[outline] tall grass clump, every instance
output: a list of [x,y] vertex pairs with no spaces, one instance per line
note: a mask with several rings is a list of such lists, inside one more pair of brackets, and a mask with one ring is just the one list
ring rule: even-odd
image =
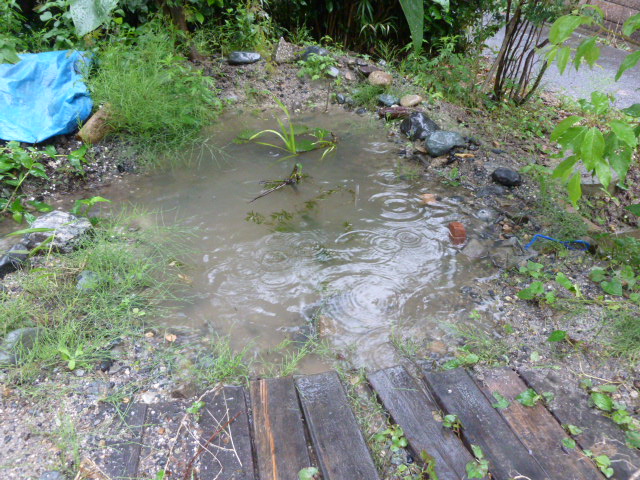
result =
[[[179,285],[176,259],[184,250],[179,248],[178,232],[166,227],[129,228],[138,220],[121,217],[115,220],[103,220],[73,253],[64,255],[53,253],[34,259],[31,268],[15,274],[10,281],[14,286],[11,293],[0,293],[0,338],[17,328],[40,327],[38,338],[33,348],[24,348],[17,352],[18,364],[10,370],[16,379],[28,380],[45,368],[57,365],[72,369],[93,365],[107,354],[112,341],[141,333],[145,321],[162,313],[168,300],[174,299]],[[78,283],[83,276],[84,282]]]
[[109,104],[110,122],[117,135],[129,140],[143,151],[149,151],[155,156],[163,152],[176,150],[194,139],[203,127],[210,123],[223,105],[217,97],[213,81],[189,64],[184,57],[176,53],[174,41],[168,30],[161,30],[155,23],[135,40],[133,46],[116,40],[110,43],[98,54],[95,72],[87,79],[95,104]]

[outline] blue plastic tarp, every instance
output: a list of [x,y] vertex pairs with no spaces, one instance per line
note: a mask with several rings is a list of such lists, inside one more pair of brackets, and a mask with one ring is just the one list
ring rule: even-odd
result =
[[82,52],[70,50],[20,55],[21,61],[15,64],[0,64],[0,139],[32,143],[41,142],[53,136],[72,132],[77,130],[79,124],[89,117],[93,104],[81,73],[89,61]]

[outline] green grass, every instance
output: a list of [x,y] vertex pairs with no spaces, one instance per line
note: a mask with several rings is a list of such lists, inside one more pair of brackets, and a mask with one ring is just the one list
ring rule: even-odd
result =
[[[113,220],[101,221],[91,237],[86,238],[78,250],[68,255],[50,254],[35,261],[34,267],[17,273],[10,279],[16,293],[6,294],[0,304],[0,338],[15,329],[23,327],[43,327],[33,348],[19,352],[19,365],[10,369],[10,376],[16,380],[27,380],[38,376],[42,370],[58,366],[68,369],[89,367],[104,356],[111,342],[124,336],[141,335],[145,319],[163,311],[163,302],[172,298],[179,281],[175,259],[185,252],[179,248],[178,232],[165,227],[134,228],[135,219],[123,216]],[[94,272],[97,278],[91,290],[80,290],[76,287],[79,274],[84,271]]]
[[162,154],[166,156],[194,140],[202,128],[212,122],[223,104],[217,97],[212,80],[186,62],[185,58],[176,53],[172,36],[157,26],[152,26],[131,45],[115,41],[108,43],[98,55],[96,71],[87,80],[95,104],[109,104],[111,125],[119,136],[134,144],[138,151],[147,152],[146,159],[155,159]]

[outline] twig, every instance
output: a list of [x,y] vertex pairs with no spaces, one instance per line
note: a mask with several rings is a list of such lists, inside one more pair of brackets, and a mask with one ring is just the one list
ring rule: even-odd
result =
[[201,445],[196,453],[192,458],[188,464],[185,472],[183,476],[183,480],[187,480],[190,473],[193,468],[193,465],[195,461],[205,450],[208,445],[228,426],[243,412],[239,411],[230,419],[224,424],[215,431],[210,438],[206,441],[204,445]]
[[[179,435],[185,423],[185,421],[190,414],[188,411],[183,417],[180,422],[180,424],[173,439],[167,456],[167,460],[163,469],[166,473],[174,448],[177,443]],[[198,402],[202,400],[208,394],[216,392],[222,388],[222,384],[217,384],[215,387],[207,391],[200,396],[196,401]]]

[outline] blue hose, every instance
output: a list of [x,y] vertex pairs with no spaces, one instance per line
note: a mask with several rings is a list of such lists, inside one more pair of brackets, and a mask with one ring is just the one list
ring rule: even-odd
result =
[[539,234],[535,234],[531,240],[524,248],[526,250],[534,244],[536,240],[540,238],[553,241],[562,244],[566,247],[571,250],[581,250],[586,251],[590,249],[591,247],[590,243],[582,240],[561,241],[548,236],[543,235]]

